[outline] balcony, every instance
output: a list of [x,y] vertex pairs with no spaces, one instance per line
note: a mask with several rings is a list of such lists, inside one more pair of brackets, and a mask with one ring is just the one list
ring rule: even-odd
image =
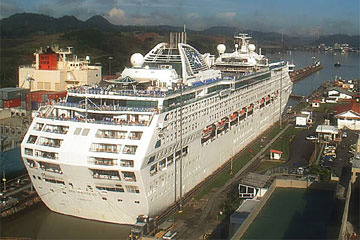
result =
[[125,137],[127,133],[126,131],[110,130],[98,130],[95,136],[98,138],[118,139],[125,139]]
[[45,171],[59,174],[63,174],[62,170],[61,169],[60,165],[56,164],[55,164],[44,162],[39,161],[40,168]]
[[35,156],[38,157],[45,158],[53,160],[58,160],[58,153],[54,152],[49,152],[45,151],[35,150]]
[[36,142],[37,138],[38,137],[34,135],[30,135],[27,141],[27,143],[34,144]]
[[91,172],[94,179],[112,180],[117,180],[117,181],[121,180],[120,176],[118,171],[110,170],[91,169],[90,169]]
[[122,153],[124,154],[128,154],[133,155],[136,153],[137,147],[136,145],[125,145]]
[[136,177],[134,172],[130,172],[122,171],[122,175],[124,180],[127,181],[132,182],[136,182]]
[[130,140],[140,140],[142,136],[143,132],[137,132],[133,131],[135,132],[130,132],[129,137]]
[[97,143],[92,143],[91,148],[90,146],[90,151],[94,152],[98,152],[115,153],[120,153],[121,145],[117,144],[113,144]]
[[123,167],[134,167],[134,161],[132,160],[127,160],[121,159],[120,162],[120,166]]
[[53,133],[66,135],[69,129],[69,127],[67,126],[57,125],[53,125],[47,124],[44,128],[43,132],[48,132]]
[[62,139],[55,139],[43,137],[40,137],[38,143],[38,145],[49,147],[60,148],[63,141]]
[[90,158],[88,162],[90,163],[90,164],[106,166],[116,166],[118,163],[117,159],[107,158],[91,157]]

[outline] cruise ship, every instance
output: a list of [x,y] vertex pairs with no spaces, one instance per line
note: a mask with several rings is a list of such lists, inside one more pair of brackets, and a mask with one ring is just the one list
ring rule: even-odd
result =
[[186,33],[171,33],[169,43],[160,43],[144,56],[138,53],[133,54],[130,59],[131,67],[125,68],[119,78],[102,82],[97,85],[69,88],[66,100],[39,109],[21,145],[22,158],[36,190],[47,207],[53,211],[82,218],[122,224],[135,224],[138,215],[157,216],[174,204],[178,204],[187,193],[212,174],[238,152],[277,121],[284,109],[292,88],[288,72],[288,64],[284,62],[270,63],[263,55],[256,53],[256,48],[245,34],[236,36],[235,52],[226,53],[226,47],[222,44],[218,45],[218,57],[208,54],[201,54],[193,47],[186,43]]

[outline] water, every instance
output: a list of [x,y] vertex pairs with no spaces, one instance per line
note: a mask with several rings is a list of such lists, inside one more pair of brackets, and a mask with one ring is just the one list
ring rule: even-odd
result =
[[[2,220],[1,225],[1,236],[40,238],[85,239],[89,238],[106,239],[112,238],[125,239],[130,229],[128,226],[96,222],[73,217],[66,216],[51,212],[42,203],[37,206],[30,209],[16,218],[9,220]],[[335,56],[331,53],[319,53],[295,51],[290,54],[284,55],[287,60],[294,63],[297,69],[306,66],[311,65],[313,61],[313,57],[321,61],[324,68],[320,71],[301,80],[295,83],[293,89],[293,93],[307,96],[313,91],[319,87],[321,83],[334,80],[335,76],[339,76],[345,79],[349,79],[360,78],[360,54],[352,54],[342,55],[339,53]],[[299,100],[290,98],[289,105],[295,105]],[[334,67],[335,61],[340,61],[342,66],[338,68]],[[280,55],[275,54],[268,56],[274,59],[279,58]],[[11,161],[9,158],[7,161]]]
[[278,188],[275,191],[243,236],[244,239],[322,239],[337,238],[336,234],[332,235],[337,231],[332,231],[333,225],[333,211],[335,207],[334,191],[326,191],[288,188]]
[[47,207],[43,203],[39,203],[36,207],[27,210],[15,218],[11,219],[1,219],[1,237],[29,238],[36,239],[127,239],[127,237],[130,232],[131,226],[114,224],[88,220],[67,216],[49,211]]

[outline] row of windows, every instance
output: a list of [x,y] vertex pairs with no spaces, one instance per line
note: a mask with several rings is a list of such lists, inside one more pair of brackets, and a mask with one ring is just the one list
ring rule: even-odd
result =
[[[37,143],[38,145],[45,146],[49,147],[60,148],[63,141],[63,139],[57,139],[45,137],[40,137]],[[38,136],[34,135],[30,135],[26,143],[35,144],[38,138]]]
[[89,169],[94,179],[113,180],[117,180],[119,181],[123,179],[124,181],[135,182],[136,182],[136,177],[134,172],[125,171],[121,171],[121,178],[118,170],[111,170],[93,169]]
[[[88,162],[91,164],[105,166],[117,166],[118,164],[118,159],[112,158],[91,157],[90,157]],[[120,166],[123,167],[134,167],[134,160],[129,160],[121,159],[120,162]]]
[[[112,130],[102,130],[98,129],[95,135],[95,136],[99,138],[119,139],[125,139],[127,132],[128,131]],[[130,131],[128,138],[128,139],[133,140],[140,140],[142,136],[143,132],[137,131]]]
[[31,168],[39,168],[45,171],[54,173],[63,174],[62,170],[60,166],[61,165],[46,162],[40,161],[35,161],[31,159],[26,159],[26,161],[27,165]]
[[[150,168],[150,176],[154,176],[156,174],[160,171],[166,170],[174,161],[174,156],[176,161],[177,160],[179,159],[181,154],[181,150],[177,150],[175,154],[170,155],[167,157],[163,159],[158,162],[154,163]],[[186,156],[187,155],[189,150],[188,147],[189,146],[187,146],[182,149],[182,156]],[[151,161],[151,158],[148,160]],[[151,163],[150,161],[149,163]]]
[[33,151],[35,150],[29,148],[25,148],[24,154],[28,156],[33,156],[45,158],[54,160],[58,160],[58,153],[56,152],[52,152],[37,150]]
[[[126,145],[122,148],[122,145],[121,144],[117,144],[99,143],[92,143],[90,147],[90,151],[93,152],[99,152],[114,153],[118,153],[122,152],[122,153],[122,154],[126,154],[135,155],[138,147],[137,145]],[[121,152],[121,147],[122,149],[122,151]]]
[[[33,129],[37,131],[41,131],[53,133],[60,134],[67,134],[69,127],[68,126],[58,125],[46,124],[37,122],[33,128]],[[45,124],[45,128],[44,126]]]

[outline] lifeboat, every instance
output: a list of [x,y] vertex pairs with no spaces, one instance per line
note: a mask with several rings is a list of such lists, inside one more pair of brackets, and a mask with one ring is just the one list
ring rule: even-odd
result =
[[231,121],[236,120],[236,119],[238,115],[238,114],[239,113],[235,112],[231,114],[233,115],[230,116]]
[[270,96],[268,96],[270,95],[266,96],[265,100],[268,101],[270,100]]
[[203,131],[202,136],[203,138],[207,138],[211,135],[214,130],[214,125],[210,125],[206,127]]
[[224,129],[225,126],[228,121],[229,121],[227,117],[223,118],[222,117],[221,121],[218,122],[217,127],[218,125],[218,130],[220,130]]
[[245,115],[246,109],[247,108],[242,108],[240,112],[239,113],[241,117],[244,113]]
[[251,106],[253,105],[249,105],[248,107],[248,111],[251,111],[253,107]]

